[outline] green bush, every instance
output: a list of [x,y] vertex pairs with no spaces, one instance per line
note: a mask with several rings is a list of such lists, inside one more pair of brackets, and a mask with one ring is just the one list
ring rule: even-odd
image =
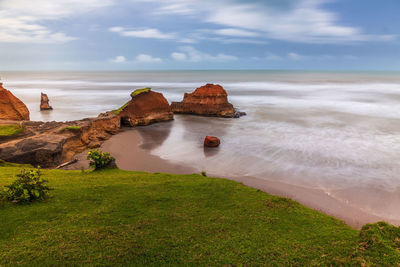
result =
[[90,160],[90,167],[95,168],[93,169],[97,170],[109,167],[114,167],[113,165],[115,161],[115,160],[108,152],[104,152],[97,150],[92,150],[88,152],[88,154],[87,159]]
[[3,194],[4,199],[15,202],[19,203],[28,202],[32,202],[36,200],[44,200],[48,198],[50,188],[46,185],[47,181],[41,178],[41,174],[39,169],[25,171],[27,170],[23,169],[20,174],[17,175],[17,179],[10,185],[5,186]]

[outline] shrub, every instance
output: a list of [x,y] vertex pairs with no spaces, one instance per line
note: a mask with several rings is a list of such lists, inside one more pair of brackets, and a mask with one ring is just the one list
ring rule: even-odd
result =
[[201,175],[207,177],[207,175],[205,171],[203,171],[202,170]]
[[115,160],[108,152],[104,152],[97,150],[92,150],[88,152],[88,154],[87,159],[90,160],[90,167],[95,168],[93,169],[97,170],[109,167],[114,167],[113,165],[115,161]]
[[28,202],[32,202],[36,200],[44,200],[48,198],[50,188],[46,185],[47,181],[41,178],[41,174],[39,169],[25,171],[27,170],[23,169],[20,174],[17,175],[17,179],[10,185],[5,186],[3,197],[7,200],[19,203]]

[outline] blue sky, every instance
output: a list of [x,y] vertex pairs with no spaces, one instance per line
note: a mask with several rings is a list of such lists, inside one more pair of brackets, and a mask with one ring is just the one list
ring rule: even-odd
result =
[[400,70],[400,20],[398,16],[400,1],[395,0],[222,0],[36,0],[0,0],[0,70],[127,70],[150,69],[289,69],[330,70]]

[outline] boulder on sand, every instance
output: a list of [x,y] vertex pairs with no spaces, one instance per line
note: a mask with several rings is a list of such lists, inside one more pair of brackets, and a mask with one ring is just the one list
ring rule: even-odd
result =
[[182,102],[171,102],[171,108],[174,113],[191,114],[202,115],[207,116],[230,117],[237,117],[236,112],[232,104],[228,102],[227,93],[223,87],[219,85],[209,84],[205,84],[207,85],[197,88],[193,93],[185,93],[184,98]]
[[0,119],[3,120],[13,120],[17,121],[28,120],[30,119],[29,115],[29,111],[25,104],[19,99],[13,95],[10,91],[4,88],[2,83],[0,83]]
[[47,95],[48,94],[41,93],[41,99],[40,110],[50,110],[54,109],[49,105],[49,99]]
[[218,147],[220,144],[220,139],[214,136],[206,136],[204,140],[204,146],[207,147]]

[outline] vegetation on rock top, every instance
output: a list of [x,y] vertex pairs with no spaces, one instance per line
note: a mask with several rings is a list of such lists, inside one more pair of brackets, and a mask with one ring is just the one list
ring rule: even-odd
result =
[[142,93],[148,92],[152,89],[150,88],[146,87],[148,88],[137,89],[133,92],[131,93],[131,97],[133,97]]
[[63,130],[72,130],[72,131],[76,130],[80,130],[82,128],[79,126],[76,125],[72,126],[68,126],[62,129]]
[[3,136],[12,136],[17,134],[23,131],[23,126],[18,124],[13,124],[11,125],[0,125],[0,137]]
[[129,103],[129,101],[126,103],[118,109],[112,111],[113,114],[118,115],[124,110]]

